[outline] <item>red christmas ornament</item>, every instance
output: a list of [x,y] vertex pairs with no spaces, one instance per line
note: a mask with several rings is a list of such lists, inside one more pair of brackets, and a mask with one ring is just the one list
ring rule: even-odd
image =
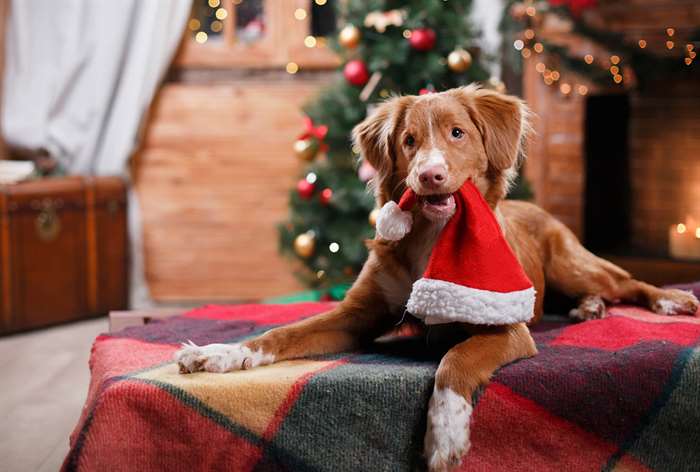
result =
[[298,181],[296,188],[298,194],[302,199],[307,200],[311,198],[313,194],[315,189],[315,185],[309,182],[305,178]]
[[358,86],[362,86],[366,84],[369,79],[369,73],[365,64],[362,60],[356,59],[350,61],[345,65],[344,70],[344,75],[347,81],[353,85]]
[[587,10],[597,7],[597,0],[572,0],[569,2],[569,6],[574,16],[579,17]]
[[567,6],[571,12],[574,17],[580,17],[586,10],[591,9],[597,7],[597,0],[549,0],[549,4],[554,7]]
[[436,34],[434,30],[430,28],[421,28],[412,30],[411,34],[409,38],[409,42],[412,48],[419,51],[427,51],[431,50],[435,46],[436,40]]
[[430,89],[426,88],[421,88],[419,91],[419,95],[424,95],[434,93],[434,91]]
[[328,205],[332,197],[333,193],[332,189],[328,188],[326,188],[319,194],[319,199],[322,205]]

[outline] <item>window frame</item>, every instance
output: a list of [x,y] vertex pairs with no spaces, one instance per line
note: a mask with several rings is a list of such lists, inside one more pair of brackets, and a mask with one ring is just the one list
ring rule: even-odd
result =
[[[183,35],[181,46],[174,61],[175,67],[196,69],[200,68],[215,69],[246,68],[283,68],[290,62],[295,62],[302,69],[333,69],[340,65],[340,58],[328,46],[316,46],[310,49],[304,45],[304,38],[309,34],[311,23],[311,0],[263,0],[266,21],[265,34],[259,41],[249,44],[234,41],[235,27],[235,5],[229,0],[223,0],[222,4],[226,3],[229,14],[223,21],[222,42],[209,41],[203,44],[197,43],[192,39],[190,30],[186,29]],[[304,20],[298,20],[293,16],[297,8],[304,8],[308,14]]]

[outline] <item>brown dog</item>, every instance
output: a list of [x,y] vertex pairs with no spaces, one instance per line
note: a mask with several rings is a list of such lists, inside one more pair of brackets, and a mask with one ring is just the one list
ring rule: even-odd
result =
[[[582,320],[605,316],[605,302],[634,302],[666,315],[695,314],[699,301],[689,293],[677,290],[663,290],[633,279],[626,271],[586,251],[567,227],[533,204],[504,200],[510,183],[515,174],[522,143],[528,131],[528,109],[520,99],[471,86],[436,94],[398,97],[388,100],[354,130],[354,138],[364,156],[378,171],[373,183],[378,207],[401,196],[407,185],[423,198],[411,232],[399,242],[369,241],[370,255],[361,273],[345,299],[334,310],[297,323],[274,329],[257,338],[235,345],[184,346],[175,356],[183,373],[199,371],[222,372],[250,368],[288,359],[355,349],[389,331],[401,318],[414,281],[422,275],[435,240],[451,212],[449,195],[471,178],[497,216],[508,241],[538,292],[533,323],[541,317],[545,284],[582,301],[571,315]],[[495,370],[507,363],[536,354],[535,345],[525,324],[489,327],[462,324],[455,326],[464,332],[463,339],[444,355],[437,370],[433,395],[430,401],[424,451],[430,470],[448,470],[457,465],[469,447],[469,428],[472,394],[491,377]]]

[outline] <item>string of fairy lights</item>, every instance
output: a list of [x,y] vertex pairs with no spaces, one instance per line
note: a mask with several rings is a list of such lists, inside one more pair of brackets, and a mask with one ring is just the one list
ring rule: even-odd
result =
[[[306,35],[303,41],[304,45],[308,48],[323,47],[327,47],[327,41],[325,37],[309,35]],[[294,18],[298,21],[305,21],[309,15],[309,12],[304,8],[298,7],[293,14]],[[296,74],[300,68],[296,62],[291,61],[286,66],[287,73],[292,74]],[[327,0],[314,0],[314,3],[319,6],[324,6],[327,4]]]
[[[222,32],[224,28],[224,20],[229,16],[229,11],[221,4],[221,0],[208,0],[207,5],[213,12],[215,20],[210,23],[209,28],[211,32],[218,33]],[[188,23],[188,27],[193,33],[193,37],[196,42],[200,44],[206,43],[209,39],[209,34],[205,31],[203,31],[203,25],[199,18],[191,18]],[[230,0],[233,6],[240,4],[244,0]]]
[[[534,69],[539,73],[544,84],[548,86],[558,86],[560,93],[565,96],[576,94],[583,96],[589,94],[589,87],[584,83],[579,83],[571,76],[564,78],[562,72],[554,65],[548,64],[545,44],[538,40],[536,31],[531,26],[522,32],[520,37],[513,42],[514,49],[518,51],[525,60],[538,59]],[[631,69],[627,69],[622,65],[624,58],[618,54],[600,57],[596,57],[590,53],[583,56],[583,61],[588,65],[607,68],[610,73],[610,80],[616,85],[625,85],[627,81],[625,74],[631,75]],[[684,47],[684,56],[683,60],[686,66],[691,66],[697,54],[694,44],[686,43]],[[665,29],[665,49],[672,50],[677,46],[674,36],[676,32],[672,26]],[[534,5],[530,4],[524,11],[527,16],[534,19],[539,13]],[[641,38],[637,42],[637,47],[644,49],[649,46],[648,40]]]

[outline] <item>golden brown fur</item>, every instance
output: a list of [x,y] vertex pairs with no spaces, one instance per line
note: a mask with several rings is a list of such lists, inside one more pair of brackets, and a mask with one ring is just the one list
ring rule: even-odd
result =
[[[543,210],[530,203],[503,200],[518,163],[523,139],[527,133],[527,108],[520,99],[469,86],[441,93],[418,97],[409,96],[390,99],[355,129],[354,137],[364,156],[377,170],[374,186],[378,207],[391,199],[398,200],[408,184],[419,195],[430,193],[445,194],[455,192],[467,178],[472,179],[496,213],[508,241],[538,292],[533,322],[541,318],[546,287],[553,287],[568,295],[583,300],[575,316],[585,319],[604,316],[603,303],[621,301],[637,303],[663,314],[694,314],[698,307],[697,299],[687,293],[675,290],[663,290],[633,279],[627,272],[587,251],[564,225]],[[244,344],[249,349],[274,356],[274,361],[348,350],[369,342],[391,329],[401,318],[413,282],[421,276],[433,243],[444,223],[427,218],[418,212],[411,232],[402,241],[390,242],[377,239],[368,242],[370,255],[360,275],[343,302],[331,311],[292,325],[275,329]],[[536,348],[526,325],[517,325],[491,327],[460,325],[464,338],[445,354],[437,371],[434,398],[446,391],[454,392],[469,404],[475,390],[489,380],[494,371],[506,363],[536,354]],[[457,465],[469,446],[468,442],[449,437],[450,429],[437,429],[430,420],[425,442],[428,467],[432,470],[448,470]],[[419,177],[428,167],[446,171],[446,179],[439,188],[424,189]],[[445,399],[430,403],[429,419],[447,407]]]

